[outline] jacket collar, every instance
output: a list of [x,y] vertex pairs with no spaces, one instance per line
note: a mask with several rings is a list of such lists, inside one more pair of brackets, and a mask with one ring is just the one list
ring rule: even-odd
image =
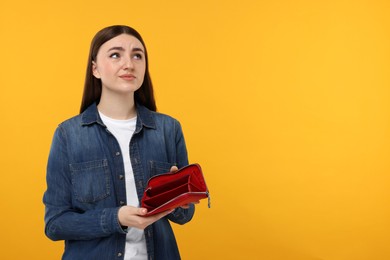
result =
[[[154,129],[156,128],[156,124],[153,115],[154,112],[151,111],[145,107],[137,103],[136,102],[137,118],[136,131],[137,133],[141,130],[143,126]],[[86,126],[89,125],[96,123],[100,125],[105,126],[100,117],[98,112],[97,105],[96,103],[92,103],[81,115],[81,120],[82,126]]]

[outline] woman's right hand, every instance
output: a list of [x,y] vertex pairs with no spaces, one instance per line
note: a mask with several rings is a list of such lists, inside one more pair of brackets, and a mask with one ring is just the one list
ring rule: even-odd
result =
[[118,218],[119,222],[122,226],[133,227],[140,229],[144,229],[148,226],[152,224],[163,217],[173,212],[175,210],[170,210],[159,213],[151,216],[145,217],[143,216],[147,213],[147,209],[143,208],[139,208],[131,206],[124,206],[119,209],[118,214]]

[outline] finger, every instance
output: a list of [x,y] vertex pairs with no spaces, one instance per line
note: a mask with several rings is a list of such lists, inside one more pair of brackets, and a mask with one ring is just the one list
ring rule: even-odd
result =
[[137,215],[143,216],[143,215],[147,214],[147,209],[145,208],[137,208]]
[[145,208],[141,208],[130,206],[124,206],[121,208],[126,208],[128,214],[133,215],[145,215],[147,213],[147,209]]
[[174,210],[175,209],[170,209],[172,210],[169,210],[162,212],[156,214],[151,216],[145,218],[149,218],[149,220],[153,223],[158,220],[173,212]]
[[169,171],[173,173],[178,171],[178,167],[177,166],[173,166],[169,169],[171,170]]

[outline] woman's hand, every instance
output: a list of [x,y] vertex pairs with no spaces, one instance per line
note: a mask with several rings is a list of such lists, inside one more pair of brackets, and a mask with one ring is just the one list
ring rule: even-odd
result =
[[[174,209],[159,213],[148,217],[143,216],[147,213],[147,209],[143,208],[139,208],[130,206],[124,206],[119,209],[118,213],[118,217],[119,223],[123,226],[131,227],[135,227],[140,229],[144,229],[158,220],[174,211]],[[178,167],[173,165],[169,171],[173,173],[178,171]]]
[[173,212],[175,210],[170,210],[156,214],[151,216],[145,217],[143,216],[147,213],[147,209],[143,208],[139,208],[131,206],[124,206],[119,209],[118,213],[118,217],[119,223],[123,226],[131,227],[135,227],[139,229],[144,229],[148,226],[152,224],[163,217]]

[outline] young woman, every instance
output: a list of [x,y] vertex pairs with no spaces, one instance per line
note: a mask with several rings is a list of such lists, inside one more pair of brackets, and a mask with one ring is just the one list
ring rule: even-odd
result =
[[65,240],[65,250],[62,259],[157,259],[181,259],[169,221],[181,224],[189,222],[194,214],[194,205],[190,204],[173,210],[146,217],[147,209],[139,207],[147,181],[151,176],[175,170],[188,164],[186,147],[180,123],[171,117],[156,112],[153,88],[148,69],[148,57],[145,45],[139,33],[128,26],[112,26],[103,29],[97,33],[92,42],[88,62],[85,85],[80,114],[60,124],[54,135],[47,166],[47,188],[43,199],[45,206],[45,233],[51,240]]

